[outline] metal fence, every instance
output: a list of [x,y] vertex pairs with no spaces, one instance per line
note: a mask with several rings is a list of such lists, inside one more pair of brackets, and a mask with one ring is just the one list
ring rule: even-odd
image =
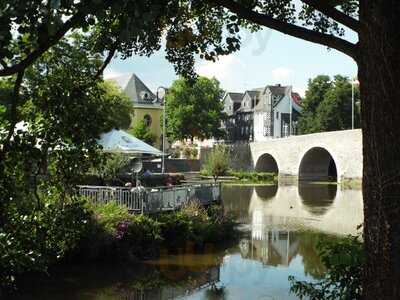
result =
[[200,183],[195,184],[167,187],[145,188],[133,188],[105,186],[79,186],[78,189],[79,194],[88,198],[93,204],[103,204],[114,201],[121,206],[127,207],[130,212],[137,213],[153,213],[174,210],[191,201],[195,200],[199,201],[202,205],[207,205],[220,200],[221,192],[220,184],[214,183]]

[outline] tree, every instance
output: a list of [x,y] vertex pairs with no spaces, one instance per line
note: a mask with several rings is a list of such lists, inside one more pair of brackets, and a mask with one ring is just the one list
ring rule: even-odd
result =
[[[302,134],[329,131],[350,129],[352,125],[352,89],[351,82],[345,77],[339,75],[335,76],[332,82],[330,77],[325,75],[320,75],[309,81],[308,89],[306,92],[306,96],[302,102],[303,109],[299,121],[299,128]],[[355,128],[359,128],[360,124],[360,113],[358,108],[355,104],[354,116],[355,114]],[[355,99],[359,98],[358,89],[355,88]]]
[[229,168],[229,158],[230,156],[229,151],[227,147],[223,145],[216,145],[207,156],[204,167],[205,171],[213,176],[215,182],[217,181],[219,176],[223,176],[224,175],[228,172]]
[[109,111],[108,115],[109,119],[109,122],[114,124],[114,128],[121,129],[128,129],[130,126],[132,121],[133,105],[131,101],[121,90],[117,85],[110,81],[103,81],[98,84],[103,88],[105,92],[104,96],[105,100],[109,105]]
[[218,138],[224,135],[220,128],[224,117],[223,110],[223,105],[221,101],[223,91],[219,88],[219,82],[215,79],[209,79],[205,77],[198,77],[194,83],[186,79],[181,78],[174,82],[166,95],[166,107],[167,132],[169,137],[175,140],[192,139],[196,137],[201,139],[214,137]]
[[[400,299],[400,203],[399,199],[400,191],[400,160],[398,154],[400,150],[398,139],[400,135],[400,106],[398,102],[400,91],[398,87],[400,75],[400,37],[399,0],[335,0],[331,1],[301,0],[302,8],[296,9],[292,0],[274,1],[256,1],[208,0],[209,3],[227,8],[232,14],[232,20],[237,19],[239,23],[249,22],[258,26],[264,26],[307,41],[320,44],[339,51],[353,58],[358,66],[358,78],[360,82],[361,112],[363,135],[363,157],[364,163],[363,174],[364,220],[364,238],[366,257],[363,285],[363,298],[368,299]],[[346,40],[343,36],[346,31],[352,30],[359,37],[357,42]]]
[[[114,89],[110,89],[110,85],[94,78],[97,68],[102,62],[98,57],[91,56],[83,46],[82,36],[71,36],[69,40],[62,40],[25,71],[18,97],[18,105],[14,105],[12,97],[14,97],[12,81],[7,78],[0,80],[0,95],[5,96],[1,100],[3,111],[0,115],[0,136],[3,156],[1,161],[0,192],[0,212],[3,217],[6,207],[15,205],[20,206],[28,213],[31,209],[37,209],[35,202],[40,208],[41,196],[51,190],[65,193],[69,192],[87,170],[101,161],[100,149],[96,141],[101,133],[111,130],[112,128],[125,126],[128,121],[120,116],[129,116],[130,104],[125,97]],[[24,126],[9,133],[8,128],[14,128],[15,124],[22,121],[26,122]],[[45,181],[40,180],[46,172],[48,177]],[[6,218],[0,217],[0,224],[6,222]],[[9,127],[12,122],[14,126]]]
[[137,138],[153,146],[156,140],[156,136],[152,133],[151,132],[149,127],[145,124],[144,120],[140,120],[140,121],[136,123],[134,127],[130,130],[133,135]]
[[[130,120],[125,120],[124,116],[129,118],[130,104],[123,95],[95,76],[98,68],[102,63],[99,56],[92,56],[83,45],[84,41],[82,36],[75,35],[66,40],[62,40],[43,55],[24,71],[24,77],[0,79],[0,136],[2,156],[0,163],[0,245],[2,256],[0,275],[0,286],[14,283],[15,276],[28,271],[46,271],[47,267],[64,256],[66,251],[74,248],[89,219],[79,201],[74,188],[78,183],[82,183],[81,178],[91,167],[97,166],[102,162],[104,157],[97,142],[100,134],[113,128],[124,126]],[[21,80],[16,103],[14,80]]]

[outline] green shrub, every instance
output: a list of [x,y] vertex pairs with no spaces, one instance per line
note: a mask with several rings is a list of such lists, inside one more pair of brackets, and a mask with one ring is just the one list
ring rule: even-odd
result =
[[129,221],[118,224],[117,229],[117,240],[119,240],[118,245],[118,252],[122,255],[126,255],[129,257],[139,258],[141,259],[152,258],[158,255],[160,246],[163,240],[160,223],[148,216],[140,215],[141,216],[136,216]]
[[296,281],[293,276],[288,277],[291,284],[290,291],[295,294],[301,299],[310,299],[314,300],[321,299],[361,299],[362,292],[361,285],[363,266],[365,258],[363,245],[357,236],[351,236],[334,241],[323,239],[320,240],[317,246],[321,260],[327,271],[324,277],[317,282],[313,283],[302,281]]
[[196,147],[188,145],[185,145],[182,151],[183,156],[188,159],[196,159],[198,155],[198,151]]
[[198,210],[196,204],[190,204],[180,211],[179,211],[158,216],[158,220],[161,224],[161,233],[164,240],[164,245],[169,248],[182,248],[189,242],[190,242],[199,247],[203,246],[206,243],[217,243],[231,239],[236,235],[235,228],[236,224],[231,216],[224,216],[221,207],[217,205],[210,207],[206,210],[200,206]]
[[0,286],[7,287],[12,286],[19,275],[27,272],[34,271],[45,272],[49,266],[61,260],[71,251],[77,246],[80,240],[86,233],[91,214],[87,211],[83,202],[77,199],[68,199],[66,203],[58,204],[54,200],[49,197],[42,209],[34,212],[30,215],[26,215],[13,206],[9,206],[7,210],[7,219],[6,226],[0,229]]
[[128,132],[135,136],[137,138],[151,145],[154,145],[157,139],[156,135],[151,132],[151,127],[147,126],[144,120],[141,120],[135,123],[135,124]]
[[91,205],[88,206],[93,213],[94,217],[99,225],[105,229],[105,231],[113,235],[115,234],[118,224],[122,222],[129,221],[133,219],[133,217],[126,208],[119,206],[116,202],[112,201],[105,204]]
[[[125,168],[126,169],[130,162],[130,158],[127,155],[114,153],[112,154],[108,154],[105,159],[103,163],[90,170],[90,175],[99,177],[104,181],[113,181],[118,180],[119,176]],[[85,176],[88,177],[88,175]]]
[[229,171],[228,175],[236,177],[240,180],[247,181],[249,181],[253,183],[264,183],[268,182],[271,183],[275,181],[276,181],[276,174],[272,173],[257,172],[237,171]]

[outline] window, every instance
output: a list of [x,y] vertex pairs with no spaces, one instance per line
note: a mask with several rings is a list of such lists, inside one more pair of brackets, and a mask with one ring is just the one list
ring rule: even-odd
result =
[[150,127],[152,123],[152,119],[150,115],[146,114],[144,117],[144,122],[147,127]]
[[279,119],[279,112],[277,110],[276,115],[276,119]]

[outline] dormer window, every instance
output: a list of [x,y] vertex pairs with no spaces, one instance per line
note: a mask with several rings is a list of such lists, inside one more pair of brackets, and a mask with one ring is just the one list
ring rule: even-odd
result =
[[141,99],[143,101],[149,101],[150,99],[149,95],[148,93],[143,91],[143,92],[140,93]]

